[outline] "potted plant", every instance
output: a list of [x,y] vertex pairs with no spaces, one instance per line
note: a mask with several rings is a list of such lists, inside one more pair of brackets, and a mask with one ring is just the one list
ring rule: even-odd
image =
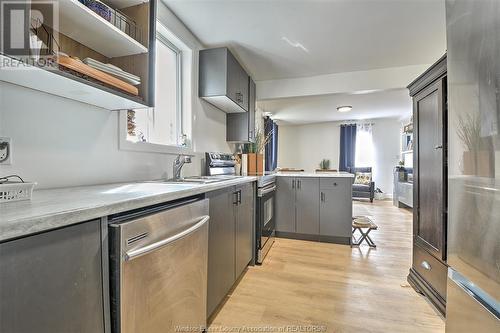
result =
[[319,165],[320,169],[321,170],[326,171],[324,170],[329,170],[330,168],[330,160],[328,159],[322,159]]
[[266,144],[269,142],[272,136],[272,130],[266,136],[261,129],[258,129],[255,134],[255,141],[244,145],[244,151],[247,155],[248,166],[247,171],[249,175],[262,175],[264,171],[264,160],[263,156],[265,149]]

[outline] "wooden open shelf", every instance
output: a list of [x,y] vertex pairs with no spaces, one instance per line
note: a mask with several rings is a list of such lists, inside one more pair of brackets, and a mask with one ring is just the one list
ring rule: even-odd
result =
[[148,48],[125,33],[108,21],[97,14],[77,0],[59,0],[59,32],[103,55],[109,58],[119,57],[140,54],[148,52]]
[[[148,107],[144,101],[140,98],[132,96],[122,92],[59,70],[47,70],[33,66],[29,66],[22,69],[12,69],[0,68],[0,81],[3,81],[40,91],[78,101],[110,110],[139,109]],[[13,59],[0,53],[0,64],[8,63]]]

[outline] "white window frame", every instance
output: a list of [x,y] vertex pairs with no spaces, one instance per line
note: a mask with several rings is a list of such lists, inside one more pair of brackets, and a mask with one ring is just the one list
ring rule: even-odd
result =
[[[140,141],[134,142],[127,139],[128,135],[127,130],[127,110],[121,110],[119,116],[119,148],[122,150],[169,154],[193,154],[192,140],[186,146],[160,144]],[[179,140],[184,131],[184,122],[187,115],[183,107],[183,95],[185,91],[183,83],[183,73],[182,50],[169,40],[166,35],[171,33],[158,21],[157,38],[157,43],[162,43],[176,53],[176,60],[177,94],[176,107],[177,117],[176,132],[177,140]],[[139,109],[134,111],[139,112],[149,112],[152,108],[153,116],[155,111],[153,107],[149,109]]]
[[161,42],[176,54],[176,86],[177,91],[176,102],[176,117],[177,121],[176,126],[176,131],[177,147],[179,143],[179,139],[183,133],[183,125],[182,98],[183,93],[182,70],[182,51],[165,37],[162,33],[158,31],[157,34],[157,42]]

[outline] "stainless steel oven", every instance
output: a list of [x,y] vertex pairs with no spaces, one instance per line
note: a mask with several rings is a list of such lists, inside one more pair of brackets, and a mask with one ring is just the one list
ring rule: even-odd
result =
[[275,216],[275,194],[276,190],[275,175],[267,175],[259,178],[258,184],[257,201],[256,235],[256,243],[257,263],[261,264],[272,246],[274,241],[276,225]]

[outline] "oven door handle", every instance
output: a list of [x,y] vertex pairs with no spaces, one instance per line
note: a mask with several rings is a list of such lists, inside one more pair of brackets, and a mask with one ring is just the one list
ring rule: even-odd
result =
[[259,197],[263,197],[263,196],[276,190],[276,185],[273,186],[268,188],[259,189],[258,191],[258,195]]
[[129,261],[146,254],[152,252],[173,242],[194,232],[200,228],[209,221],[210,216],[203,216],[199,221],[190,227],[172,236],[146,246],[133,250],[129,251],[125,253],[125,261]]

